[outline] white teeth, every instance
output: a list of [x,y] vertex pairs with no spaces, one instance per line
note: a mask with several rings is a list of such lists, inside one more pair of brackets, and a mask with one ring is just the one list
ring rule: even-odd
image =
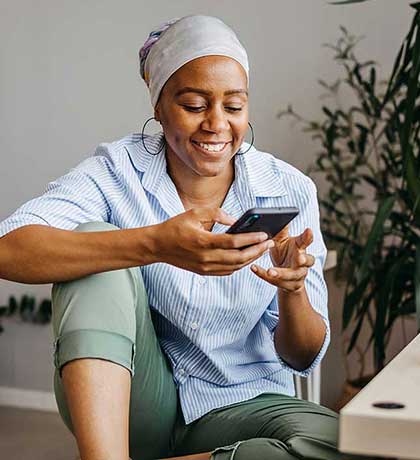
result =
[[198,143],[199,146],[209,151],[220,152],[224,148],[226,144],[224,143],[218,144],[214,144]]

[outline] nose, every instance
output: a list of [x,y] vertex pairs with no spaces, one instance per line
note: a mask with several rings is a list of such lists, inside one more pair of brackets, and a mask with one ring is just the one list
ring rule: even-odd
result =
[[216,106],[206,112],[206,116],[202,123],[201,128],[206,131],[218,133],[225,131],[229,129],[229,125],[227,117],[225,111],[220,107]]

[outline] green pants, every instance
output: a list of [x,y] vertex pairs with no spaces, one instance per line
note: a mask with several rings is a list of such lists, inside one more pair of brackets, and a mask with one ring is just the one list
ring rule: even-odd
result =
[[[257,458],[268,460],[316,459],[325,460],[342,458],[336,449],[337,435],[337,415],[329,409],[306,401],[280,394],[263,394],[253,399],[214,410],[189,425],[185,425],[169,363],[161,349],[155,331],[142,278],[138,268],[130,268],[90,275],[77,280],[53,284],[52,293],[54,341],[54,388],[60,414],[68,428],[74,432],[62,385],[61,369],[64,364],[78,358],[96,358],[108,360],[125,367],[131,372],[130,416],[129,423],[130,456],[132,460],[146,460],[211,451],[213,460],[253,460]],[[111,224],[95,222],[78,225],[75,231],[102,231],[119,229]]]

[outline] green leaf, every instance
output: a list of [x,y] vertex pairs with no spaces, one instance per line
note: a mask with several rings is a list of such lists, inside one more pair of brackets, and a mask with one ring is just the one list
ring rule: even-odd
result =
[[409,79],[407,91],[405,115],[403,124],[400,131],[401,150],[404,161],[405,170],[407,170],[408,164],[412,159],[412,149],[410,145],[410,141],[411,133],[413,129],[413,125],[416,102],[419,86],[420,64],[420,14],[418,11],[415,16],[416,30],[416,34],[413,49],[413,60],[411,70],[409,75]]
[[391,213],[396,197],[387,197],[380,205],[375,219],[368,237],[362,261],[359,269],[357,273],[356,278],[359,283],[368,275],[367,271],[377,243],[382,237],[384,230],[384,223]]
[[[376,311],[376,317],[374,329],[374,341],[375,355],[376,371],[381,370],[384,364],[385,358],[385,339],[387,314],[389,313],[392,306],[390,303],[396,280],[401,271],[402,266],[404,265],[409,255],[403,253],[401,257],[396,260],[391,259],[389,265],[385,266],[383,271],[387,274],[383,278],[383,282],[378,284],[378,290],[375,303]],[[382,273],[379,273],[379,277],[382,278]]]
[[18,309],[18,303],[15,297],[14,296],[10,296],[9,299],[9,307],[8,316],[12,316]]
[[411,3],[410,6],[418,11],[420,11],[420,2],[414,2],[416,3]]
[[50,322],[51,316],[52,315],[51,302],[49,299],[44,299],[41,303],[33,319],[35,323],[44,324],[46,324]]
[[420,241],[417,245],[416,250],[416,265],[414,278],[415,294],[416,315],[417,319],[418,332],[420,333]]
[[342,328],[343,330],[347,328],[360,301],[365,293],[367,286],[369,285],[370,277],[367,277],[359,283],[350,293],[346,295],[343,308]]
[[365,320],[365,316],[368,309],[373,296],[371,295],[370,295],[365,298],[360,313],[359,311],[359,316],[357,324],[354,330],[353,331],[349,345],[347,349],[347,354],[351,353],[351,352],[355,345],[358,337],[360,333],[361,328]]
[[411,42],[416,26],[416,15],[411,24],[410,29],[403,43],[400,48],[399,52],[394,62],[393,69],[389,81],[386,93],[383,100],[383,105],[386,105],[388,102],[399,89],[401,85],[405,79],[406,70],[407,66],[411,61],[411,51],[410,46]]
[[376,71],[375,67],[372,67],[370,70],[370,86],[372,87],[372,91],[375,86],[376,82]]
[[329,4],[334,5],[344,5],[356,3],[362,3],[370,0],[343,0],[341,1],[329,2]]
[[413,154],[411,145],[408,145],[406,155],[407,155],[406,176],[405,176],[407,183],[408,191],[410,195],[413,207],[412,211],[414,216],[414,219],[417,225],[420,226],[420,181],[418,168],[416,166],[416,161]]
[[323,106],[322,109],[323,111],[329,118],[334,119],[335,119],[335,115],[325,106]]

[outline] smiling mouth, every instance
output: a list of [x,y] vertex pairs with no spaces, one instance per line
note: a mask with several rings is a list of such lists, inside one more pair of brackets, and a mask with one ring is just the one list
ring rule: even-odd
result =
[[213,143],[206,143],[202,142],[192,141],[193,144],[201,149],[207,152],[214,152],[218,153],[222,152],[225,148],[231,142]]

